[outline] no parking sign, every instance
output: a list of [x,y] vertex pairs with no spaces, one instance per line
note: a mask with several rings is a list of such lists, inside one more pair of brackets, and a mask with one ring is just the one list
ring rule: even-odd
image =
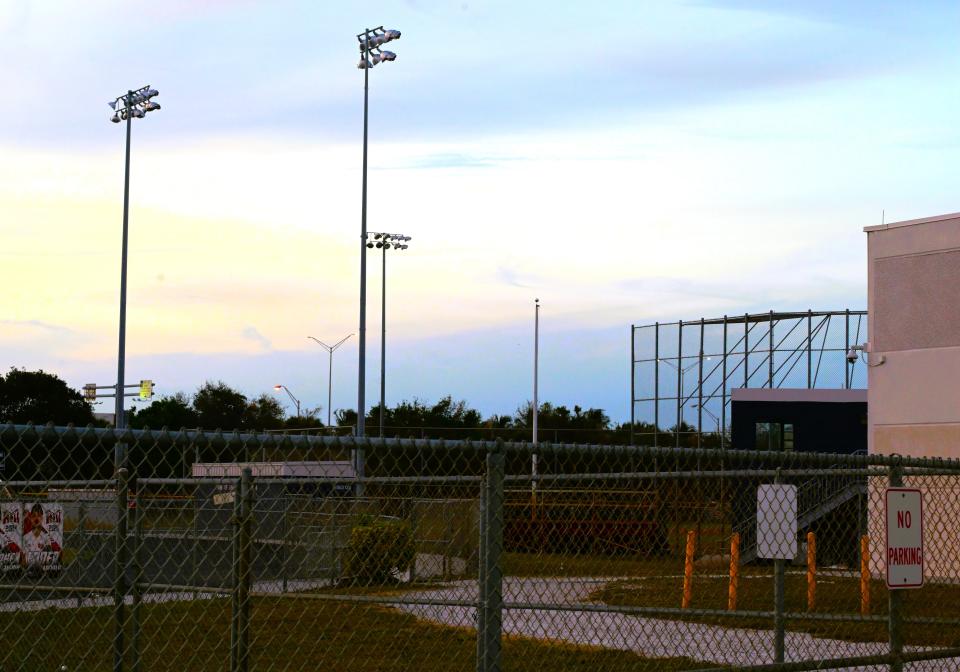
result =
[[923,583],[923,518],[922,497],[920,489],[900,488],[887,488],[886,493],[886,580],[888,588],[894,589],[922,587]]

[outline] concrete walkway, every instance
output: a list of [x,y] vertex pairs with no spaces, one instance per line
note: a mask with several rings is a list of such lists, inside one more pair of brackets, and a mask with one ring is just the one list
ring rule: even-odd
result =
[[[717,626],[586,610],[554,611],[531,609],[506,609],[503,615],[504,634],[597,647],[631,651],[645,657],[685,657],[707,663],[727,665],[753,665],[773,663],[773,637],[771,631]],[[506,577],[503,584],[505,602],[529,602],[562,604],[572,606],[590,602],[588,595],[616,577],[574,578],[528,578]],[[878,642],[862,643],[820,638],[804,633],[786,631],[786,661],[793,661],[872,655],[888,653],[887,644]],[[395,604],[397,609],[435,623],[475,628],[475,608],[465,607]],[[479,597],[476,581],[460,581],[441,589],[411,593],[408,597],[474,601]],[[913,662],[904,669],[913,670],[960,670],[960,659]],[[886,671],[888,666],[869,666],[848,669]]]

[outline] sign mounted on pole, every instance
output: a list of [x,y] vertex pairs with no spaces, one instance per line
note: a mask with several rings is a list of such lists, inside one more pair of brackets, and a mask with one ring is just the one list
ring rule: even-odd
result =
[[797,535],[798,531],[797,508],[797,489],[795,485],[783,484],[762,484],[757,489],[757,554],[758,558],[793,560],[797,552]]
[[154,384],[152,380],[146,379],[148,380],[141,380],[139,384],[139,398],[143,400],[150,399],[153,395],[153,386]]
[[923,516],[922,495],[920,489],[902,488],[888,488],[885,495],[886,509],[886,546],[885,557],[887,586],[891,589],[914,588],[923,586]]

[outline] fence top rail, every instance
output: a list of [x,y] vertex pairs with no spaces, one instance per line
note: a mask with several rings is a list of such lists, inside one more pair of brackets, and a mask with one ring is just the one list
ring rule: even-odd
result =
[[61,443],[65,441],[111,446],[117,443],[212,447],[365,449],[375,454],[381,449],[456,450],[478,454],[501,451],[522,455],[600,457],[613,459],[654,458],[685,460],[720,460],[729,464],[748,462],[754,465],[770,465],[795,468],[814,466],[827,468],[881,466],[928,469],[944,473],[960,472],[960,460],[952,458],[801,452],[754,451],[710,448],[690,448],[542,442],[535,446],[526,441],[397,438],[375,437],[284,435],[196,430],[144,430],[47,425],[0,425],[0,445],[23,440],[44,443]]
[[[736,315],[732,314],[727,316],[710,318],[684,320],[682,325],[692,327],[701,323],[705,325],[721,324],[725,323],[730,324],[755,323],[768,323],[772,317],[774,321],[797,319],[809,317],[845,317],[848,313],[850,317],[867,316],[868,310],[852,310],[824,311],[808,311],[768,312]],[[675,326],[681,323],[677,321],[670,322],[659,322],[633,326],[634,331],[657,326],[664,327]]]

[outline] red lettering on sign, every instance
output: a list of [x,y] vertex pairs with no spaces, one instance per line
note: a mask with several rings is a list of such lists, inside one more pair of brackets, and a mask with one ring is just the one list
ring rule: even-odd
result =
[[892,565],[922,565],[922,551],[920,547],[895,547],[888,549],[888,563]]
[[912,524],[912,516],[910,511],[897,511],[897,528],[910,528]]

